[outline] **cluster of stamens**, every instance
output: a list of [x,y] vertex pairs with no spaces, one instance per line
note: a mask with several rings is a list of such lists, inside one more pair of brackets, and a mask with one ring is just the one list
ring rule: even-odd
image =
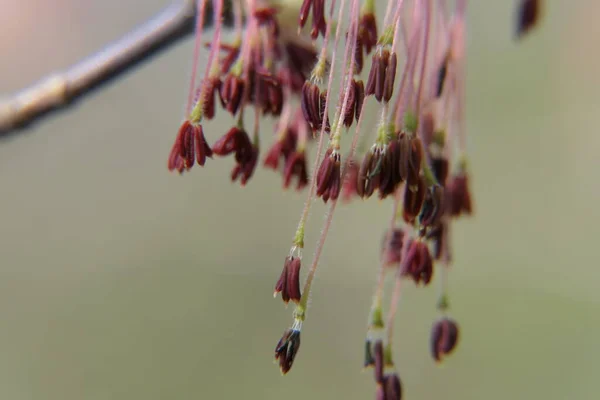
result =
[[[284,189],[296,182],[296,189],[308,188],[307,200],[275,290],[286,304],[295,303],[294,324],[285,331],[274,352],[283,374],[289,372],[300,346],[300,333],[306,317],[308,296],[338,200],[368,199],[377,191],[379,199],[391,199],[392,213],[381,250],[377,284],[366,335],[365,367],[374,367],[378,399],[401,399],[402,384],[392,361],[392,331],[402,283],[408,281],[427,287],[438,274],[440,283],[438,308],[441,315],[431,331],[431,354],[439,363],[458,343],[458,325],[448,316],[449,298],[446,275],[450,266],[450,228],[455,218],[472,212],[464,119],[465,0],[458,0],[452,16],[447,15],[445,1],[413,0],[388,2],[383,24],[379,25],[374,0],[297,0],[296,20],[283,20],[294,3],[271,0],[232,0],[236,36],[232,43],[222,43],[221,34],[225,0],[213,0],[215,28],[205,75],[197,89],[193,81],[187,120],[182,124],[169,157],[168,168],[183,173],[196,164],[203,167],[208,157],[233,155],[236,163],[230,177],[246,185],[259,163],[261,121],[267,118],[275,118],[273,141],[262,163],[268,168],[282,172]],[[305,228],[315,197],[329,204],[328,215],[303,286],[300,282]],[[233,126],[210,146],[203,125],[223,110],[233,118]],[[385,278],[391,274],[396,282],[386,313],[383,306]],[[363,127],[366,106],[377,106],[379,119]],[[307,165],[308,145],[316,146],[316,160],[312,169]],[[198,0],[198,14],[202,16],[209,0]],[[342,62],[336,56],[340,42],[344,42]],[[253,129],[248,133],[244,124],[253,117]],[[196,49],[200,49],[202,29],[198,29]],[[334,77],[340,81],[339,88],[333,88]],[[361,75],[368,70],[366,84]]]

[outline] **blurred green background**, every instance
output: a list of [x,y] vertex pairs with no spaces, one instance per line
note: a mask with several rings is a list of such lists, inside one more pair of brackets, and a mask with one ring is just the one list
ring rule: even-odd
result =
[[[228,182],[232,159],[213,161],[183,177],[167,173],[166,161],[183,109],[187,89],[192,43],[188,40],[72,108],[35,125],[24,135],[0,141],[0,399],[307,399],[369,399],[375,394],[371,373],[361,372],[365,326],[376,273],[380,239],[391,207],[376,200],[339,207],[318,273],[299,354],[292,372],[283,378],[272,361],[274,345],[293,318],[272,293],[306,195],[281,191],[280,175],[260,168],[246,188]],[[428,353],[429,328],[435,317],[436,287],[404,292],[398,320],[396,355],[407,399],[597,399],[600,344],[600,260],[598,255],[600,183],[597,177],[600,135],[597,129],[600,56],[597,48],[599,3],[592,0],[572,2],[550,1],[539,29],[517,46],[511,39],[514,1],[471,1],[469,13],[468,120],[477,216],[459,222],[455,229],[455,266],[450,276],[453,316],[461,323],[462,339],[457,352],[441,368],[434,365]],[[70,0],[0,0],[0,93],[10,93],[53,71],[67,66],[117,38],[165,6],[168,1]],[[307,261],[311,256],[325,209],[320,203],[313,212],[307,239]],[[218,123],[207,129],[210,143],[222,134],[228,125]]]

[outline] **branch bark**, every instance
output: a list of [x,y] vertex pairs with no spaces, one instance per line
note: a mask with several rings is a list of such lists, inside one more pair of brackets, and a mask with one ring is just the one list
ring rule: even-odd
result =
[[[110,82],[159,52],[173,45],[186,36],[193,34],[196,9],[194,0],[183,0],[168,7],[133,31],[109,46],[65,70],[48,76],[30,87],[16,93],[5,100],[0,100],[0,139],[23,132],[23,128],[54,111],[67,108],[76,101],[100,87]],[[206,17],[204,27],[211,25],[213,18],[210,6],[211,2],[207,2],[210,9],[205,13]]]

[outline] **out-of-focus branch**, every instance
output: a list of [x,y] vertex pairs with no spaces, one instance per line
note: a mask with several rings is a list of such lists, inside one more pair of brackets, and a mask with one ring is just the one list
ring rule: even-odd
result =
[[[22,128],[53,111],[66,108],[75,101],[116,78],[155,54],[169,47],[194,32],[196,9],[194,0],[183,0],[164,9],[156,16],[122,38],[99,52],[61,72],[54,73],[28,88],[18,92],[6,99],[0,100],[0,139],[22,132]],[[207,2],[210,8],[206,14],[205,27],[212,24],[211,2]]]

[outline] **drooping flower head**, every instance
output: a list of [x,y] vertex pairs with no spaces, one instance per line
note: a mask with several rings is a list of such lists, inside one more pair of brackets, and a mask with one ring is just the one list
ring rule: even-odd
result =
[[[378,399],[401,399],[403,389],[392,362],[394,320],[401,287],[409,282],[427,287],[438,275],[441,282],[438,305],[441,316],[432,329],[431,352],[437,362],[456,347],[459,325],[448,317],[449,299],[446,276],[451,261],[450,242],[451,227],[458,217],[473,213],[465,123],[465,28],[466,0],[458,0],[450,12],[445,1],[417,0],[197,0],[198,25],[194,58],[198,59],[204,39],[201,25],[211,10],[214,23],[204,75],[197,87],[193,72],[186,120],[182,124],[169,157],[168,168],[183,173],[196,164],[204,167],[207,157],[232,155],[236,163],[230,177],[245,186],[259,165],[282,173],[282,188],[307,189],[307,198],[274,292],[287,304],[290,300],[295,304],[294,321],[276,346],[275,357],[283,374],[290,371],[300,346],[300,332],[306,318],[308,297],[340,195],[347,202],[372,198],[375,193],[393,206],[384,237],[367,333],[365,367],[374,367]],[[329,205],[328,214],[311,263],[302,264],[306,225],[312,204],[318,196]],[[536,20],[538,2],[523,1],[519,32],[526,32]],[[226,132],[216,132],[209,122],[218,112],[230,116],[231,128]],[[234,36],[230,42],[223,41],[223,20],[227,12],[233,15]],[[395,282],[387,314],[383,313],[384,283],[389,275]],[[309,148],[315,148],[314,161],[309,165]],[[267,142],[267,150],[261,159],[261,144]],[[306,277],[301,287],[301,264]],[[367,107],[376,111],[364,113]]]

